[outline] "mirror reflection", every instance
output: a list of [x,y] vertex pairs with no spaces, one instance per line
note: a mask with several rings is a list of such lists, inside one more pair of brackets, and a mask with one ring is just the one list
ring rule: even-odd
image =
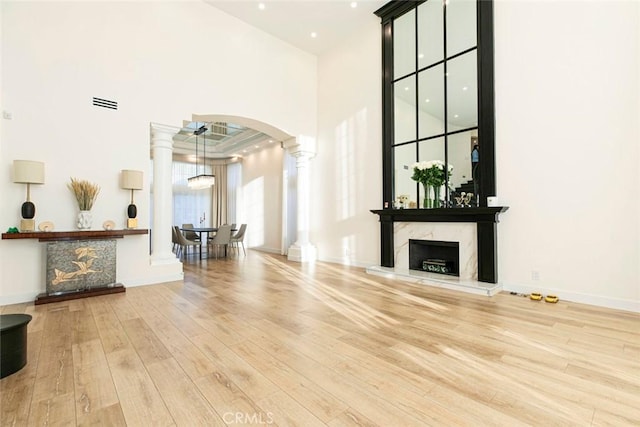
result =
[[448,62],[447,75],[447,111],[448,131],[451,132],[458,130],[477,126],[477,62],[476,51],[471,51]]
[[[446,12],[447,56],[450,57],[463,51],[476,46],[476,1],[461,0],[463,1],[448,1],[446,8]],[[431,0],[426,3],[431,3]]]
[[426,138],[431,136],[443,134],[445,130],[444,123],[444,105],[445,100],[444,85],[444,65],[439,65],[418,73],[419,98],[418,96],[419,108],[418,107],[419,126],[419,138]]
[[444,60],[444,53],[443,8],[441,2],[433,1],[428,1],[418,6],[418,25],[420,29],[418,33],[418,68],[421,69],[427,66]]
[[[420,205],[424,196],[422,186],[412,180],[413,166],[416,162],[446,161],[451,169],[447,177],[447,183],[437,190],[443,203],[439,206],[455,207],[455,195],[474,193],[473,206],[479,197],[479,176],[478,111],[478,89],[476,25],[476,2],[461,0],[450,0],[444,7],[442,2],[430,0],[394,21],[394,68],[395,81],[393,85],[394,97],[394,188],[396,202],[400,195],[409,197],[403,206]],[[416,9],[418,14],[417,29],[415,18]],[[418,42],[416,47],[415,40],[416,33]]]
[[408,74],[415,70],[415,52],[416,48],[415,43],[415,9],[394,20],[393,29],[394,69],[394,78],[399,78]]
[[414,75],[398,81],[394,84],[394,105],[395,139],[396,143],[400,143],[415,140],[416,134],[416,100],[415,79]]
[[395,204],[395,208],[417,208],[416,202],[418,199],[416,182],[411,179],[413,172],[412,167],[416,160],[415,144],[409,144],[407,145],[395,147],[394,154],[394,172],[395,182],[394,180]]

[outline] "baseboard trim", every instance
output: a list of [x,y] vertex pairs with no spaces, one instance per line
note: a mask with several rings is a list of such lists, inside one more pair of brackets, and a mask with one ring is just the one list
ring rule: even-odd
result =
[[520,285],[512,283],[502,283],[503,287],[503,291],[527,294],[534,292],[542,293],[544,295],[556,295],[562,300],[602,307],[640,313],[640,301],[636,301],[610,297],[595,295],[550,288],[535,287],[526,285]]
[[[280,249],[269,248],[263,247],[251,247],[250,249],[262,252],[280,255],[282,255],[282,250]],[[242,251],[241,247],[240,250],[241,251]],[[248,251],[249,248],[247,248]]]
[[351,259],[347,257],[338,258],[332,257],[318,257],[318,261],[351,266],[365,268],[375,263],[371,262],[360,262],[356,260]]
[[17,294],[6,296],[0,297],[0,306],[27,303],[33,303],[40,293],[37,292],[35,293]]

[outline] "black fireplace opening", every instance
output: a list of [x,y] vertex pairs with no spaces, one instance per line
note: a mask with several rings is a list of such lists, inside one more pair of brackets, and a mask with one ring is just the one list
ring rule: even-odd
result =
[[459,243],[456,242],[409,239],[409,269],[413,270],[430,272],[455,276],[459,276]]

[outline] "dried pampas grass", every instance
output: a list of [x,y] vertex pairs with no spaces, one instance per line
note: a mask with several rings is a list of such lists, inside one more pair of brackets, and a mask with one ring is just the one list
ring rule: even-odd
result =
[[67,185],[73,193],[78,203],[78,206],[81,211],[87,211],[91,209],[95,201],[100,190],[99,186],[84,180],[78,180],[74,178],[71,178],[71,183]]

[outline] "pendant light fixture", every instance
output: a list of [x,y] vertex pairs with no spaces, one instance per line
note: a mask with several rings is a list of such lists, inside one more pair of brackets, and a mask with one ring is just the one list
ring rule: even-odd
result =
[[[203,125],[193,132],[196,137],[196,176],[188,178],[188,187],[194,189],[201,189],[213,186],[215,183],[215,176],[204,173],[206,170],[206,138],[203,142],[203,173],[198,175],[198,136],[202,134],[207,131],[206,125]],[[196,122],[196,127],[198,124]]]

